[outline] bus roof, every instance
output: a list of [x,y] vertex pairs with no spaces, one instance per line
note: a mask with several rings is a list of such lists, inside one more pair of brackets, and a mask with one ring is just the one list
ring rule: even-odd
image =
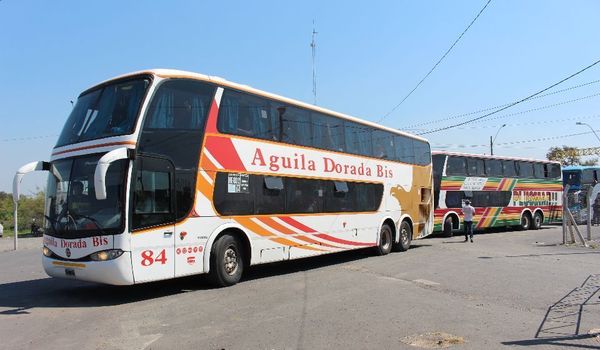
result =
[[366,125],[385,130],[401,135],[406,136],[429,143],[425,138],[371,122],[355,117],[303,102],[264,91],[249,86],[228,81],[220,77],[207,75],[186,71],[170,69],[148,69],[129,73],[109,79],[98,84],[88,90],[94,89],[94,87],[105,84],[113,80],[125,78],[137,75],[148,74],[154,75],[163,78],[182,78],[191,79],[209,82],[223,86],[273,99],[304,108],[338,117]]
[[542,160],[530,158],[513,157],[503,156],[488,155],[476,154],[462,153],[458,152],[440,151],[432,151],[432,155],[443,154],[441,155],[446,155],[461,156],[481,158],[488,159],[511,160],[525,161],[532,162],[552,163],[556,164],[560,164],[560,162],[547,160]]
[[573,165],[569,166],[565,166],[562,168],[564,172],[565,171],[571,171],[578,170],[580,171],[590,169],[596,169],[600,170],[600,166],[588,166],[576,165]]

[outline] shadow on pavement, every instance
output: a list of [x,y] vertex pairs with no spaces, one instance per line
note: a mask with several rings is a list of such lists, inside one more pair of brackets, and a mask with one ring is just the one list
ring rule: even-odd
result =
[[[90,307],[113,306],[169,296],[187,292],[213,289],[205,275],[197,275],[163,281],[153,282],[129,286],[112,286],[73,280],[68,280],[53,278],[45,278],[0,284],[0,308],[10,308],[0,312],[0,317],[5,315],[28,314],[28,309],[37,308],[49,308]],[[372,256],[374,251],[367,249],[360,249],[314,257],[276,263],[253,266],[246,272],[240,283],[259,279],[288,274],[342,264]],[[425,247],[429,245],[413,245],[410,249]]]
[[[581,329],[582,320],[585,314],[585,308],[594,305],[600,305],[598,301],[593,302],[595,295],[600,294],[600,274],[596,274],[588,276],[582,285],[575,288],[553,305],[549,307],[533,339],[507,342],[501,342],[505,345],[517,345],[521,346],[542,345],[553,345],[565,347],[591,348],[596,349],[600,348],[600,346],[595,336],[584,331],[583,335]],[[572,341],[578,341],[573,344]]]

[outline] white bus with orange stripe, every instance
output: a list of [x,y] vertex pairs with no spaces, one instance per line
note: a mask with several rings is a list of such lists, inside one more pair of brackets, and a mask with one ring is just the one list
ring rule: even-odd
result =
[[17,199],[23,174],[36,170],[49,170],[45,216],[43,263],[46,272],[51,276],[123,285],[208,273],[217,286],[236,284],[247,266],[369,247],[382,256],[394,249],[401,251],[408,249],[412,239],[429,235],[433,229],[431,153],[427,140],[338,113],[209,76],[173,70],[149,70],[124,75],[92,87],[81,94],[60,136],[49,162],[33,162],[19,169],[15,177],[13,192]]

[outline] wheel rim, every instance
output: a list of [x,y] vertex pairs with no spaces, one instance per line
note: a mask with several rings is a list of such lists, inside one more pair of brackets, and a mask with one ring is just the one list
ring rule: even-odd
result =
[[407,229],[403,227],[401,230],[401,236],[400,238],[403,245],[407,245],[409,240],[408,234],[408,230]]
[[536,227],[540,227],[541,225],[541,218],[540,216],[536,216],[535,221],[535,225]]
[[528,218],[527,216],[523,216],[522,219],[522,226],[523,228],[527,228],[529,227],[529,223]]
[[390,231],[388,229],[384,229],[383,231],[382,229],[381,242],[381,246],[383,250],[387,250],[390,247],[391,243]]
[[229,275],[234,275],[237,271],[239,266],[237,253],[233,246],[231,246],[226,249],[224,256],[224,262],[223,260],[225,272]]

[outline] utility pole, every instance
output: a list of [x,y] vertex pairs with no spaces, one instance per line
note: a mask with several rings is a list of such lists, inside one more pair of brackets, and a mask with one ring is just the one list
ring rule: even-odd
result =
[[312,72],[313,84],[312,88],[313,96],[313,104],[316,105],[317,103],[317,83],[315,56],[316,58],[316,34],[318,34],[315,29],[315,21],[313,20],[312,40],[310,45],[312,50]]
[[490,136],[490,155],[493,155],[493,139],[491,135]]

